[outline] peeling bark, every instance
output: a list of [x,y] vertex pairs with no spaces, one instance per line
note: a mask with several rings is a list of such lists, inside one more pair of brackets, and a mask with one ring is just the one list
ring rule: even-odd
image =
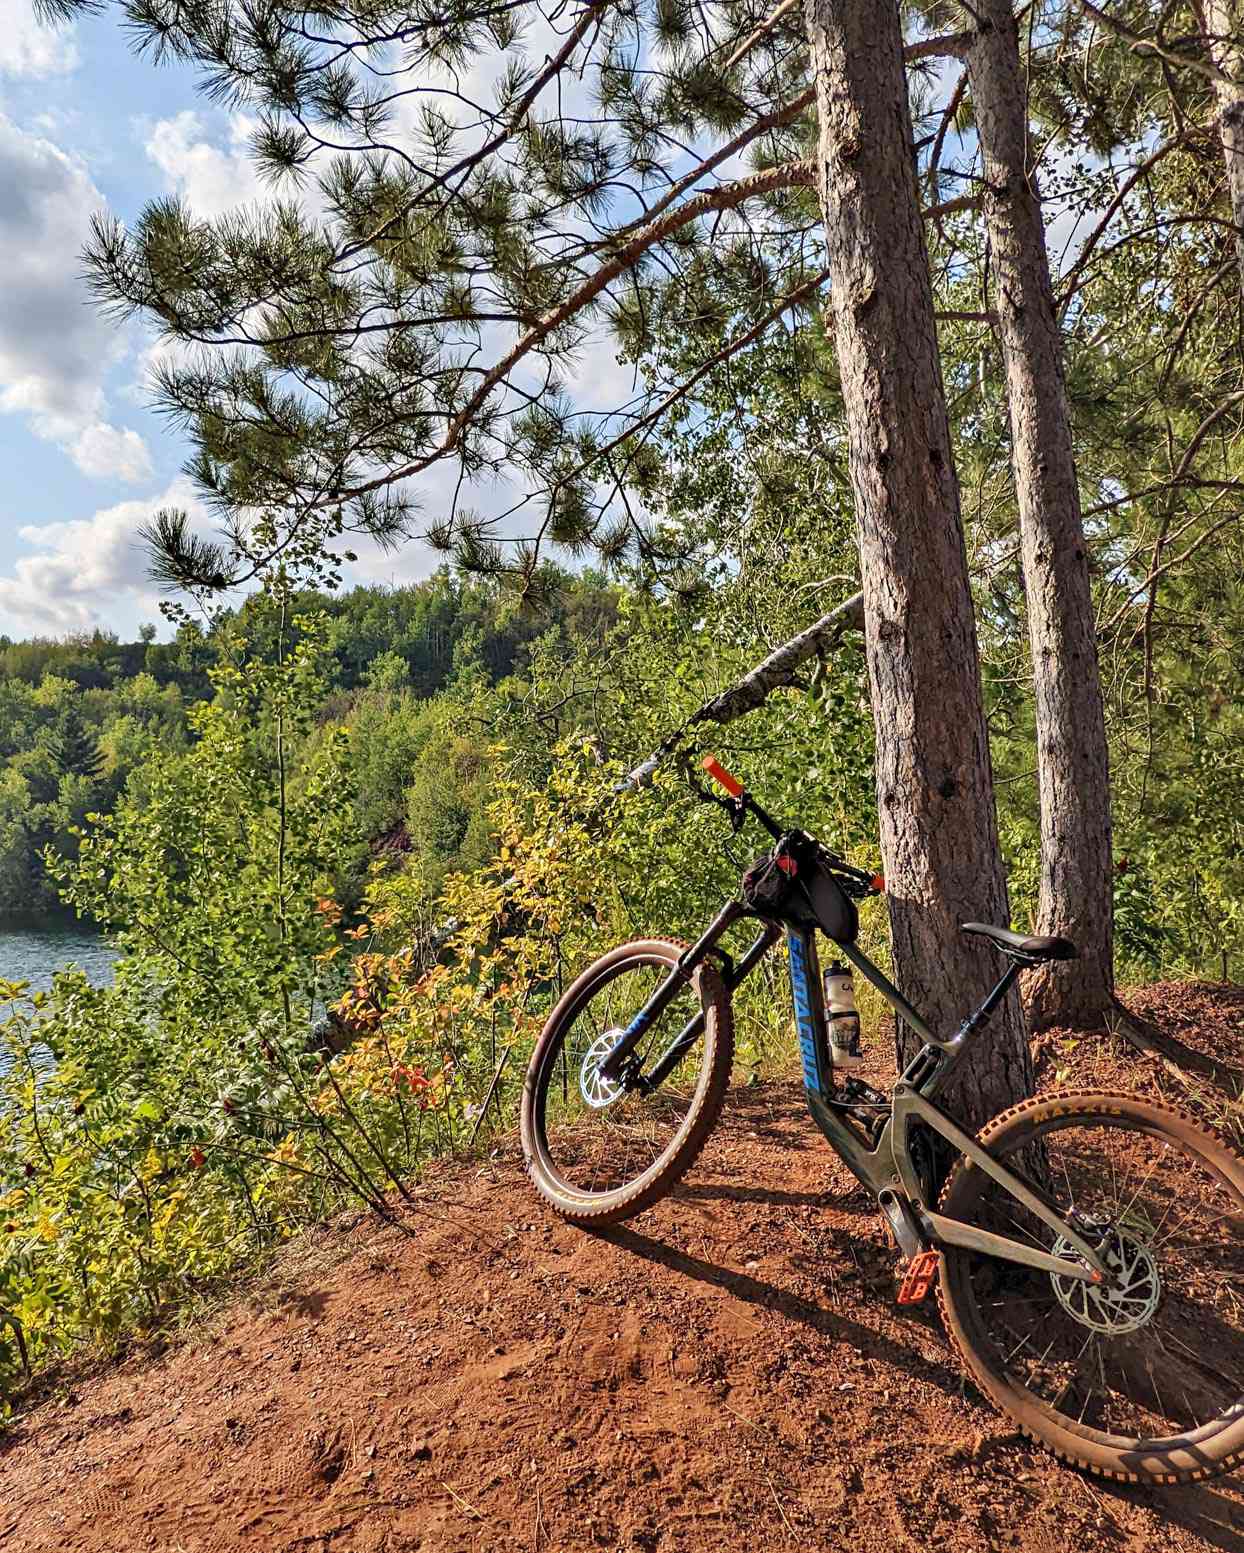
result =
[[[931,282],[917,192],[899,13],[894,0],[862,6],[854,0],[805,0],[820,119],[818,181],[825,223],[835,338],[847,417],[864,597],[866,651],[876,731],[878,809],[897,982],[938,1034],[949,1034],[998,977],[999,956],[960,934],[963,920],[1007,921],[1007,895],[998,838],[973,606],[937,343]],[[974,1125],[1028,1091],[1032,1071],[1017,999],[1012,993],[955,1076],[950,1100]],[[900,1031],[900,1053],[911,1052],[911,1038]]]
[[965,54],[984,166],[985,206],[995,280],[995,306],[1004,362],[1034,687],[1041,828],[1041,874],[1036,932],[1069,936],[1081,950],[1079,961],[1040,967],[1025,982],[1025,1004],[1033,1029],[1060,1023],[1088,1028],[1101,1025],[1112,1008],[1113,958],[1111,828],[1108,756],[1087,548],[1085,542],[1062,357],[1039,195],[1028,167],[1028,124],[1017,27],[1009,0],[976,0],[980,25]]
[[863,592],[858,592],[779,647],[733,686],[704,705],[689,719],[688,727],[707,720],[723,724],[760,707],[774,689],[793,684],[796,669],[813,657],[822,657],[837,644],[846,630],[863,626]]

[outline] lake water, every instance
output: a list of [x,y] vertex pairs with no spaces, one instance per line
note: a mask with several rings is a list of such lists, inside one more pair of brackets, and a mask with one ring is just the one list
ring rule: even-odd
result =
[[117,953],[103,937],[71,919],[7,917],[0,916],[0,979],[28,981],[35,990],[49,989],[55,971],[74,963],[96,984],[110,982]]

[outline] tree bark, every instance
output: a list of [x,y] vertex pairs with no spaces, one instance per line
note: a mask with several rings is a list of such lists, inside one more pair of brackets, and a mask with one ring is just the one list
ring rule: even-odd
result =
[[1241,293],[1244,298],[1244,0],[1203,0],[1201,9],[1207,51],[1224,78],[1214,81],[1219,113],[1218,125],[1226,169],[1235,233],[1235,248],[1240,271]]
[[[999,847],[974,615],[936,335],[931,280],[917,193],[898,8],[894,0],[805,0],[820,119],[818,180],[825,225],[836,346],[848,423],[850,466],[856,503],[864,603],[866,652],[876,730],[878,810],[897,981],[937,1034],[947,1037],[998,977],[999,957],[960,934],[963,920],[1007,921],[1007,895]],[[955,1076],[950,1100],[974,1125],[1030,1090],[1031,1068],[1017,997],[1010,996]],[[912,1050],[910,1037],[900,1030],[900,1058]]]
[[1101,1024],[1112,1005],[1113,953],[1111,824],[1108,758],[1088,557],[1084,535],[1058,326],[1038,190],[1028,167],[1028,121],[1017,26],[1009,0],[975,0],[979,25],[966,50],[967,70],[984,165],[985,207],[995,281],[995,308],[1003,352],[1034,687],[1041,828],[1041,868],[1037,932],[1069,936],[1081,949],[1078,962],[1041,967],[1026,980],[1025,1001],[1031,1028],[1039,1029],[1058,1023],[1090,1028]]

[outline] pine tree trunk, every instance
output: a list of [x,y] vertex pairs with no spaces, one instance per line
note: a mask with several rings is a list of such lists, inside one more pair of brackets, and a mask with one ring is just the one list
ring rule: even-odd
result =
[[1244,0],[1203,0],[1202,11],[1207,50],[1213,62],[1231,81],[1216,81],[1215,88],[1219,112],[1219,133],[1225,162],[1233,219],[1236,227],[1235,246],[1240,271],[1241,293],[1244,298]]
[[1093,1029],[1111,1006],[1113,959],[1111,824],[1108,758],[1091,588],[1062,363],[1062,345],[1054,304],[1039,195],[1028,168],[1028,123],[1017,26],[1009,0],[976,0],[981,25],[966,50],[969,81],[984,164],[986,218],[992,251],[994,298],[1004,359],[1034,686],[1041,830],[1041,870],[1037,932],[1063,934],[1078,944],[1081,959],[1068,965],[1042,967],[1027,978],[1024,991],[1030,1026],[1037,1030],[1059,1022]]
[[[960,934],[960,923],[973,918],[1006,923],[1007,899],[997,831],[973,608],[935,329],[931,282],[917,193],[896,0],[806,0],[820,121],[818,176],[826,233],[836,345],[845,401],[864,593],[866,651],[876,729],[878,806],[897,982],[938,1035],[949,1035],[1001,971],[999,955]],[[1017,999],[1010,997],[959,1071],[950,1100],[974,1125],[1028,1091],[1032,1073]],[[911,1053],[910,1039],[900,1036],[900,1054]]]

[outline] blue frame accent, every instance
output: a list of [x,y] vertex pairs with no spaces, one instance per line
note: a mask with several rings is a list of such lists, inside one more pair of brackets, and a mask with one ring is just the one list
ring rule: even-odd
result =
[[822,1089],[821,1064],[812,980],[816,973],[815,964],[810,962],[809,935],[790,928],[787,933],[788,967],[806,1089],[820,1095]]

